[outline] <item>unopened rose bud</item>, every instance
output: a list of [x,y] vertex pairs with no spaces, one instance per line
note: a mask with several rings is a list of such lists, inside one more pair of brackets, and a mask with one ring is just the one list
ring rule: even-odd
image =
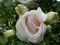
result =
[[56,23],[59,19],[58,13],[56,12],[48,12],[47,14],[47,18],[46,23],[51,24],[52,24]]
[[52,29],[52,26],[51,25],[47,25],[47,29],[50,30]]
[[6,37],[14,36],[15,35],[15,31],[12,29],[10,30],[6,30],[8,31],[3,32],[3,35]]
[[16,12],[19,16],[24,14],[24,13],[28,11],[28,8],[25,6],[21,4],[18,4],[17,7],[15,7]]

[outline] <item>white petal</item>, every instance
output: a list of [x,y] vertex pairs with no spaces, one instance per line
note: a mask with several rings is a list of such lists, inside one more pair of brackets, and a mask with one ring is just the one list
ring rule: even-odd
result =
[[27,39],[23,26],[22,22],[24,22],[24,20],[20,18],[17,22],[16,26],[17,32],[18,33],[16,33],[18,38],[23,41],[25,41]]
[[42,23],[39,30],[36,34],[30,34],[29,32],[28,36],[28,40],[34,43],[37,43],[42,41],[45,33],[46,31],[46,25]]
[[31,2],[33,0],[18,0],[20,3],[27,4]]
[[47,17],[47,15],[42,11],[40,7],[37,9],[37,14],[38,12],[39,16],[42,20],[42,21],[46,21]]

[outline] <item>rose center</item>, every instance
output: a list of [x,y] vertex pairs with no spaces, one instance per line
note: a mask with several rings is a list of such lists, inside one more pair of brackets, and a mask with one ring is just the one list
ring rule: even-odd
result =
[[36,15],[32,14],[30,14],[26,16],[26,23],[27,27],[32,34],[33,34],[37,33],[41,23],[39,19]]

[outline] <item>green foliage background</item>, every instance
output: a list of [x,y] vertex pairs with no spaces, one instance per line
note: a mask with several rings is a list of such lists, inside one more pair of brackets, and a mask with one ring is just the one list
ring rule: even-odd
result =
[[[17,2],[12,3],[12,0],[2,0],[4,1],[0,2],[0,45],[60,45],[59,42],[60,44],[60,23],[59,22],[53,25],[52,26],[52,30],[47,31],[44,37],[44,39],[41,43],[37,44],[34,44],[30,42],[25,43],[27,42],[23,42],[18,39],[16,35],[12,37],[7,38],[5,37],[4,37],[3,33],[5,30],[14,29],[15,29],[15,25],[18,18],[18,16],[15,11],[15,7],[18,6],[16,5],[20,3],[16,1]],[[59,17],[60,15],[60,2],[58,2],[55,0],[35,0],[35,4],[30,6],[31,5],[27,6],[29,9],[29,10],[36,9],[40,6],[45,13],[49,12],[50,11],[54,11],[55,13],[55,11],[59,13]]]

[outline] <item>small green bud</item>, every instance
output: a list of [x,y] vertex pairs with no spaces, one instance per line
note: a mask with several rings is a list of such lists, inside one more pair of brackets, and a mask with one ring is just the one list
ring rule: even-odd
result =
[[59,19],[58,13],[56,12],[48,12],[47,14],[47,18],[46,23],[51,24],[52,24],[56,23]]
[[24,13],[28,11],[28,8],[25,6],[21,4],[18,4],[16,8],[15,6],[16,13],[20,16],[24,14]]
[[8,30],[4,32],[3,33],[4,36],[7,37],[14,36],[15,35],[15,31],[13,29],[9,29],[11,30]]
[[51,25],[47,25],[47,29],[50,30],[52,29],[52,26]]

